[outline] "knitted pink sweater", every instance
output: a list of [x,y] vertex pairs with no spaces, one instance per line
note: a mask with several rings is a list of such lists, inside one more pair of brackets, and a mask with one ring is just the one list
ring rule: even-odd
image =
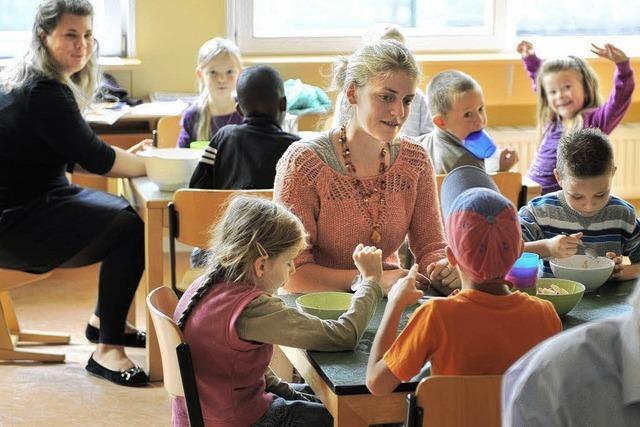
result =
[[[398,267],[397,251],[408,232],[410,247],[420,266],[419,271],[425,275],[427,264],[445,258],[445,242],[433,168],[427,153],[419,144],[408,138],[400,138],[393,142],[398,153],[395,160],[385,173],[386,185],[385,195],[387,206],[381,210],[377,197],[366,203],[354,185],[355,178],[336,171],[319,156],[318,145],[329,146],[328,135],[324,134],[312,141],[299,141],[290,146],[278,163],[274,187],[275,199],[281,202],[302,220],[308,235],[308,246],[295,260],[296,266],[311,263],[337,269],[353,269],[352,252],[358,243],[371,244],[372,221],[366,210],[371,209],[372,217],[382,214],[380,234],[382,239],[378,246],[382,251],[385,269]],[[364,187],[369,188],[377,183],[377,177],[363,179]]]

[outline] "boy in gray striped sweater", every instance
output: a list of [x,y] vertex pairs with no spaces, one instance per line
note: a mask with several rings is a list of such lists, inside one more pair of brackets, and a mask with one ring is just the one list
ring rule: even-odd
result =
[[[563,258],[576,254],[581,247],[594,249],[598,256],[607,256],[616,262],[612,277],[619,280],[627,280],[640,276],[640,222],[637,218],[634,207],[627,202],[610,194],[612,179],[616,170],[611,145],[607,136],[598,129],[584,128],[564,136],[558,145],[557,164],[554,174],[562,190],[533,199],[520,209],[519,216],[525,244],[525,251],[539,254],[543,258]],[[622,256],[628,256],[632,265],[623,265]],[[544,262],[544,274],[551,274],[548,262]]]

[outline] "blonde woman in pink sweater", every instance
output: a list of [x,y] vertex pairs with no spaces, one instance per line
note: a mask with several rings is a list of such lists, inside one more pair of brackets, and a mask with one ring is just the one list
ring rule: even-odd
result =
[[343,92],[349,103],[349,119],[344,125],[310,139],[292,144],[278,163],[275,184],[275,196],[301,219],[308,233],[308,246],[295,260],[297,271],[284,289],[290,292],[348,290],[358,275],[351,257],[352,248],[361,243],[382,249],[385,269],[382,279],[383,288],[388,289],[409,271],[399,267],[397,251],[408,233],[410,247],[419,265],[419,281],[425,285],[431,284],[443,293],[448,293],[460,284],[457,273],[446,261],[444,236],[433,169],[425,150],[418,143],[398,133],[409,114],[420,73],[413,56],[403,45],[393,40],[384,40],[358,49],[348,58],[341,58],[334,66],[334,82]]

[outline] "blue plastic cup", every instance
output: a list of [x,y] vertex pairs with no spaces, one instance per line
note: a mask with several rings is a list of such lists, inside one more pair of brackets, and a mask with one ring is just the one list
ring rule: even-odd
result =
[[539,261],[539,257],[537,254],[525,252],[517,259],[509,273],[507,274],[506,279],[511,282],[518,290],[522,290],[531,293],[535,293],[535,287],[538,275]]
[[464,147],[468,150],[475,156],[480,159],[485,159],[491,157],[497,149],[495,144],[489,134],[483,129],[481,129],[468,135],[464,142]]

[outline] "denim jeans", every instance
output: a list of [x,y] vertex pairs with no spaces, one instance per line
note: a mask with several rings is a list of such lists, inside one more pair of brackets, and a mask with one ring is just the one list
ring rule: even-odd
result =
[[[252,426],[257,427],[331,427],[333,424],[333,419],[331,415],[321,403],[312,402],[304,400],[287,400],[281,397],[275,396],[274,400],[263,416]],[[307,384],[291,384],[295,390],[304,393],[313,394],[313,392]]]

